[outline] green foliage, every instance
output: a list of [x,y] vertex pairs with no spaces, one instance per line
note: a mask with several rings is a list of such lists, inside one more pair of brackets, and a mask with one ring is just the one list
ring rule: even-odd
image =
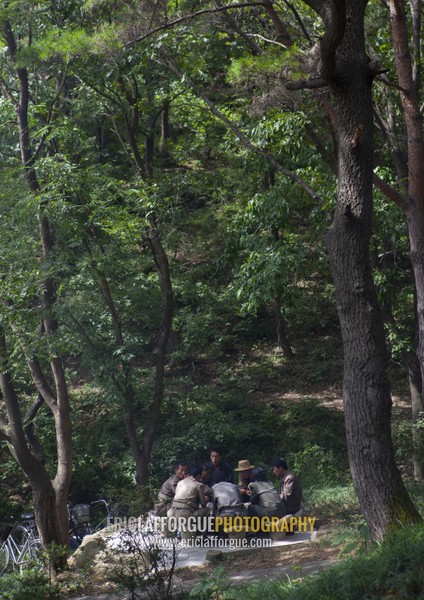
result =
[[353,488],[352,484],[348,485],[341,485],[317,486],[305,487],[304,493],[305,499],[305,505],[309,513],[319,515],[320,519],[330,520],[332,522],[335,520],[350,523],[357,523],[360,518],[360,511],[358,501]]
[[424,462],[424,413],[420,412],[418,419],[413,423],[409,419],[405,419],[401,411],[394,409],[394,417],[392,423],[392,435],[397,457],[401,460],[408,460],[415,452],[415,457],[417,461]]
[[[36,394],[25,362],[36,353],[46,373],[52,356],[62,355],[72,391],[74,467],[71,495],[77,501],[116,496],[135,502],[134,462],[125,430],[124,408],[130,388],[134,393],[134,409],[140,440],[153,394],[157,341],[161,323],[161,300],[158,276],[145,237],[153,221],[169,257],[175,300],[173,328],[169,349],[161,421],[150,465],[152,489],[169,476],[174,461],[183,457],[194,463],[204,461],[212,444],[222,444],[232,465],[242,458],[264,465],[283,454],[302,480],[310,507],[320,506],[326,516],[358,514],[354,491],[325,486],[346,482],[348,471],[342,412],[325,407],[330,386],[338,390],[342,376],[342,352],[329,264],[322,237],[335,201],[335,181],[307,135],[315,133],[331,159],[336,144],[309,94],[286,94],[285,79],[309,76],[310,45],[322,36],[324,26],[311,9],[296,1],[284,17],[295,44],[286,50],[263,35],[272,23],[250,8],[232,11],[236,32],[217,15],[183,23],[136,44],[132,41],[157,25],[163,16],[161,3],[139,4],[106,0],[24,1],[3,3],[1,20],[10,19],[19,47],[15,66],[27,68],[30,88],[29,131],[40,191],[31,195],[19,164],[19,134],[15,125],[18,84],[5,40],[1,40],[1,81],[7,92],[1,96],[0,214],[3,222],[0,249],[1,318],[10,350],[9,365],[24,413]],[[380,303],[394,318],[385,324],[393,361],[402,362],[412,346],[413,304],[404,222],[394,207],[377,194],[372,251]],[[13,466],[7,449],[2,447],[0,512],[6,516],[29,500],[29,493]],[[319,204],[247,146],[210,111],[205,97],[252,142],[310,185],[324,201]],[[289,362],[272,354],[273,322],[270,308],[278,294],[296,356]],[[44,314],[39,302],[47,274],[57,283],[54,316],[60,324],[57,334],[39,338],[39,323]],[[392,55],[388,28],[376,3],[369,3],[369,26],[383,65],[391,67]],[[52,416],[43,407],[33,422],[43,444],[47,470],[55,473],[55,436]],[[407,462],[411,456],[412,429],[407,420],[395,415],[394,435],[398,456]],[[391,141],[376,133],[381,152],[376,172],[386,181],[397,184],[391,163]],[[43,260],[38,231],[40,214],[49,217],[56,249]],[[200,7],[192,0],[167,3],[167,22]],[[169,130],[164,149],[159,149],[160,125],[165,106],[169,106]],[[119,342],[105,291],[106,283],[116,309],[124,341]],[[375,97],[380,106],[397,91],[376,86]],[[253,54],[238,32],[245,31],[261,51]],[[154,144],[151,172],[145,171],[148,143]],[[303,25],[309,31],[308,41],[298,35]],[[133,126],[134,139],[131,144],[126,133]],[[405,378],[402,371],[394,369],[395,379]],[[414,426],[419,433],[424,429],[422,419]],[[287,400],[293,390],[301,399]],[[402,129],[398,105],[394,112]]]
[[[300,451],[288,454],[288,459],[290,462],[290,466],[295,472],[300,474],[304,485],[316,485],[318,481],[323,485],[330,485],[340,480],[343,475],[340,466],[340,455],[336,454],[332,448],[325,449],[316,444],[305,443]],[[346,468],[346,457],[343,457]]]
[[[259,148],[266,148],[273,144],[277,145],[280,152],[287,152],[288,155],[295,153],[299,155],[304,147],[302,139],[305,125],[308,121],[307,116],[301,112],[292,113],[280,111],[271,112],[264,116],[252,127],[251,132],[252,140]],[[293,189],[292,191],[297,192]]]
[[[281,48],[271,47],[267,52],[257,56],[244,56],[232,60],[231,65],[228,71],[228,80],[232,83],[249,80],[258,74],[273,74],[281,68],[282,56]],[[298,50],[295,48],[286,50],[283,54],[287,60],[297,54]]]
[[361,522],[353,526],[336,528],[334,532],[330,537],[330,543],[337,546],[342,545],[339,555],[341,558],[352,554],[359,555],[369,552],[375,545],[371,538],[368,527],[365,522]]
[[63,597],[61,586],[49,580],[48,576],[42,571],[35,569],[28,569],[19,574],[9,574],[3,575],[0,579],[0,597],[3,600],[28,600],[29,597],[33,600],[58,600]]
[[220,566],[213,570],[210,574],[203,576],[201,581],[194,585],[194,586],[190,592],[190,598],[197,598],[201,600],[221,600],[225,591],[229,586],[227,573],[225,571],[224,567]]
[[126,501],[125,496],[135,487],[134,476],[134,460],[130,453],[126,439],[120,401],[98,388],[91,386],[84,386],[74,400],[73,422],[74,432],[74,444],[82,450],[75,456],[74,470],[71,487],[71,497],[74,502],[93,501],[100,497],[113,498],[119,498]]
[[[53,57],[59,57],[68,61],[74,56],[82,53],[86,53],[93,50],[93,46],[86,30],[82,28],[75,27],[71,29],[64,29],[60,27],[51,27],[45,36],[41,37],[36,44],[32,46],[32,53],[37,52],[39,59],[49,59]],[[26,54],[22,54],[22,58],[28,58]]]
[[[227,374],[226,380],[212,386],[197,386],[183,403],[166,404],[162,427],[152,459],[155,470],[151,472],[157,486],[168,477],[176,460],[184,458],[192,463],[201,463],[208,459],[208,449],[215,444],[222,446],[226,453],[226,459],[234,466],[240,458],[248,456],[250,461],[268,467],[277,456],[285,455],[294,471],[299,474],[305,488],[344,482],[349,476],[342,415],[318,406],[314,400],[297,405],[286,405],[280,411],[272,404],[257,405],[243,389],[241,377],[235,373],[233,383]],[[246,380],[245,385],[254,386],[254,380]],[[317,440],[315,444],[311,443],[311,439]]]

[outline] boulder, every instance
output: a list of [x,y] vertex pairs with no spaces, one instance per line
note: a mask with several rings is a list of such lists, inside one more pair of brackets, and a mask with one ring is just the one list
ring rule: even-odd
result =
[[69,559],[67,564],[72,568],[83,568],[88,566],[96,560],[105,548],[105,541],[103,537],[100,533],[95,533],[90,535],[85,536],[81,544]]
[[215,549],[211,549],[207,551],[206,556],[206,560],[212,563],[217,563],[223,561],[224,557],[223,551]]

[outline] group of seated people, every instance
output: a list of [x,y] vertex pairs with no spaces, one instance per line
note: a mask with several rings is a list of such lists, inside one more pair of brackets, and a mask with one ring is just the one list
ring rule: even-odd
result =
[[[273,483],[269,481],[263,468],[250,464],[249,460],[240,460],[237,467],[233,469],[228,463],[224,462],[221,449],[213,448],[210,453],[210,461],[201,466],[188,467],[186,463],[180,461],[176,466],[174,474],[164,482],[160,489],[155,507],[156,515],[172,517],[206,516],[212,514],[216,516],[239,516],[276,517],[281,518],[287,515],[297,515],[301,509],[302,489],[299,479],[290,471],[284,457],[272,462],[272,472],[280,480],[280,488],[278,492]],[[233,471],[238,473],[238,483],[234,483]]]

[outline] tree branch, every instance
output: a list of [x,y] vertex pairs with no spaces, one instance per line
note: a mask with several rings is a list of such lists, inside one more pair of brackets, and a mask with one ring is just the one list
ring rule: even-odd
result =
[[70,309],[65,308],[65,311],[69,316],[72,321],[76,326],[79,331],[93,351],[93,352],[99,356],[101,355],[101,351],[100,350],[92,340],[88,334],[87,333],[85,329],[72,313],[68,310]]
[[407,198],[401,194],[391,186],[381,179],[378,175],[374,173],[373,176],[373,183],[377,189],[378,189],[388,198],[394,202],[404,211],[408,208],[409,203]]
[[[52,411],[55,409],[57,402],[51,389],[46,379],[45,378],[40,364],[38,358],[35,357],[27,359],[28,368],[30,369],[34,384],[37,390],[42,396]],[[18,340],[24,352],[27,353],[27,347],[23,337],[14,323],[10,323],[10,327]]]
[[37,398],[33,403],[27,412],[24,418],[24,427],[27,438],[32,453],[42,464],[44,461],[44,452],[39,440],[36,435],[34,427],[34,420],[38,411],[44,403],[44,399],[40,393],[38,393]]
[[[222,16],[229,25],[234,33],[238,34],[245,42],[250,49],[253,55],[259,56],[263,52],[261,48],[250,38],[248,34],[243,31],[238,25],[236,21],[233,17],[229,11],[224,11]],[[220,0],[215,0],[215,4],[219,7],[222,7]]]
[[38,358],[35,358],[28,360],[28,366],[29,366],[34,383],[38,391],[42,396],[53,413],[57,407],[57,400],[52,391],[44,375],[40,364]]
[[44,403],[44,399],[40,393],[38,393],[36,399],[32,404],[28,410],[24,418],[24,422],[31,421],[35,418],[35,417],[38,411]]
[[97,278],[100,286],[100,290],[106,303],[107,304],[112,321],[115,337],[115,341],[118,346],[124,346],[124,339],[121,324],[113,297],[110,288],[107,278],[103,272],[96,265],[90,245],[89,241],[84,238],[84,245],[90,258],[89,259],[89,264],[91,269]]
[[8,417],[8,430],[7,434],[2,427],[0,430],[0,435],[4,439],[5,435],[8,442],[10,442],[12,453],[20,465],[27,474],[34,465],[35,459],[27,445],[19,402],[9,370],[9,360],[4,330],[0,326],[0,386]]
[[3,91],[5,96],[9,99],[11,103],[14,106],[15,110],[18,105],[17,101],[14,97],[9,87],[6,83],[3,78],[0,78],[0,87]]
[[54,111],[55,105],[60,96],[64,86],[66,80],[68,67],[66,64],[65,72],[61,81],[59,87],[56,94],[51,103],[47,117],[46,123],[47,129],[41,138],[34,152],[33,160],[36,160],[43,146],[48,133],[50,130],[50,126]]
[[246,34],[247,36],[252,37],[256,37],[268,43],[272,44],[277,45],[285,49],[288,47],[288,46],[280,42],[273,40],[267,38],[259,34]]
[[385,73],[384,72],[383,70],[377,77],[377,81],[383,83],[387,86],[397,90],[403,93],[403,94],[407,94],[408,93],[407,89],[403,87],[398,84],[392,82],[385,76],[379,76]]
[[239,3],[221,7],[216,7],[212,9],[204,9],[179,18],[159,26],[143,35],[125,44],[125,47],[131,46],[148,38],[161,31],[166,30],[196,18],[205,14],[218,13],[220,12],[238,8],[244,8],[258,6],[264,6],[265,2],[248,2],[244,3]]
[[272,0],[264,0],[264,6],[265,10],[270,16],[276,30],[278,38],[281,40],[282,45],[286,48],[292,46],[292,41],[290,36],[285,25],[281,20],[274,8]]
[[305,0],[305,3],[321,16],[325,25],[325,33],[321,41],[320,47],[321,55],[321,74],[322,78],[328,81],[332,80],[334,76],[336,65],[336,52],[344,37],[346,25],[346,0],[329,0],[325,2],[317,0]]
[[299,13],[293,5],[287,0],[283,0],[286,5],[293,13],[305,37],[308,41],[312,42],[312,39],[307,30]]
[[330,5],[325,12],[324,19],[326,30],[320,44],[321,54],[321,74],[323,78],[328,80],[333,78],[336,64],[336,51],[343,39],[346,25],[346,0],[331,0]]

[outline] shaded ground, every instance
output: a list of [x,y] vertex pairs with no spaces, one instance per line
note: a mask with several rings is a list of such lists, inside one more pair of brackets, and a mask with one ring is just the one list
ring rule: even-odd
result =
[[273,569],[277,567],[299,567],[315,562],[337,559],[340,551],[340,547],[330,546],[326,546],[316,543],[305,542],[304,544],[296,544],[292,546],[281,546],[262,549],[251,549],[238,552],[227,553],[223,556],[223,560],[212,564],[209,563],[200,567],[187,567],[179,570],[178,574],[181,579],[186,580],[198,579],[204,574],[212,572],[217,565],[222,565],[228,574],[235,574],[245,570],[269,569]]
[[[299,577],[331,565],[338,559],[340,548],[321,543],[305,542],[259,549],[249,549],[222,553],[220,560],[194,567],[185,567],[177,570],[175,576],[176,589],[190,589],[194,583],[210,573],[218,566],[222,565],[232,584],[242,583],[263,578],[277,578],[282,576],[286,573]],[[107,580],[107,576],[93,573],[89,578],[85,572],[84,582],[79,582],[78,588],[79,596],[74,592],[68,595],[74,600],[122,600],[127,597],[128,592],[119,592],[116,585]]]

